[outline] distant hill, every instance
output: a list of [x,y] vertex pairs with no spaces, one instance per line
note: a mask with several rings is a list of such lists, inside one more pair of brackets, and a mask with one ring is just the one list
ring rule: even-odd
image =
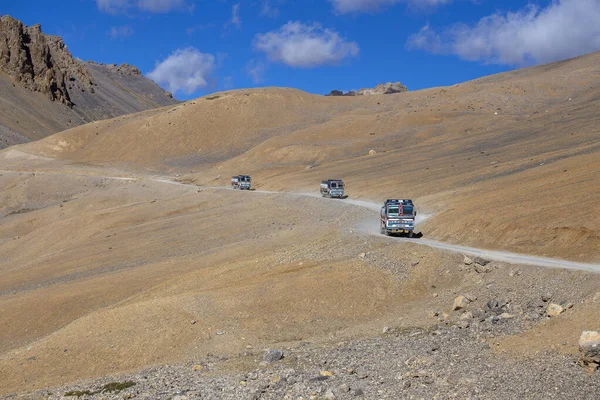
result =
[[61,38],[44,34],[39,25],[28,27],[10,16],[0,16],[0,148],[42,138],[49,135],[84,123],[177,103],[173,96],[143,76],[137,68],[129,65],[108,65],[86,62],[73,58]]
[[[391,195],[411,197],[437,215],[425,223],[429,238],[491,248],[503,247],[526,253],[577,259],[590,259],[600,244],[600,218],[598,197],[600,158],[600,52],[577,58],[477,79],[457,85],[395,94],[341,97],[312,95],[295,89],[267,88],[221,92],[173,106],[83,125],[15,149],[68,162],[131,165],[142,169],[184,174],[184,179],[204,185],[227,185],[229,175],[248,173],[262,189],[312,192],[319,181],[331,177],[344,179],[353,196],[383,200]],[[557,201],[587,205],[583,207],[569,207],[568,218],[547,217],[556,212]]]
[[339,90],[333,90],[325,96],[352,96],[375,95],[390,94],[407,92],[409,90],[399,82],[390,83],[392,82],[388,82],[384,84],[380,84],[373,88],[364,88],[357,91],[350,91],[345,93]]

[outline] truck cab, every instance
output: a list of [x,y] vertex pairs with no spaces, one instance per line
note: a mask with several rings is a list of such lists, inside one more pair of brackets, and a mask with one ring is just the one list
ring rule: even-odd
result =
[[251,177],[247,175],[240,175],[236,176],[232,176],[231,181],[232,189],[249,190],[251,189]]
[[345,186],[342,180],[336,179],[328,179],[330,180],[325,180],[321,182],[320,187],[320,192],[323,197],[336,198],[341,198],[344,196],[344,192]]
[[415,219],[417,214],[412,200],[406,199],[388,199],[386,201],[381,209],[380,216],[380,227],[381,233],[386,235],[399,234],[407,234],[412,239],[415,225]]

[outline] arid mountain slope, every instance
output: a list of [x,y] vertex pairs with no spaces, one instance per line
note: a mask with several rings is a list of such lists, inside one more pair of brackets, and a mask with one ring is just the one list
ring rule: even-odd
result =
[[[437,214],[426,225],[428,235],[450,241],[579,260],[597,260],[600,243],[600,177],[595,172],[600,165],[600,86],[600,52],[579,58],[480,79],[455,86],[383,96],[333,97],[314,96],[296,90],[271,88],[220,93],[173,107],[86,125],[69,130],[21,149],[49,157],[88,163],[110,164],[187,174],[186,179],[198,183],[227,184],[229,176],[240,172],[251,174],[260,188],[303,191],[315,190],[320,179],[339,176],[347,182],[350,195],[379,200],[390,197],[414,197],[423,211]],[[569,218],[554,217],[558,202]]]
[[34,140],[83,123],[176,103],[172,96],[142,76],[137,68],[126,65],[119,66],[85,63],[73,58],[61,38],[43,34],[40,25],[28,27],[10,16],[0,16],[0,128],[0,148],[29,139]]
[[[363,390],[364,398],[434,398],[514,398],[516,393],[533,393],[532,398],[597,398],[599,379],[576,364],[578,339],[583,330],[597,330],[600,274],[466,259],[462,255],[421,245],[426,241],[392,238],[377,234],[378,208],[357,206],[361,198],[378,202],[389,197],[413,197],[421,214],[432,214],[419,228],[425,237],[490,248],[598,263],[600,222],[599,56],[595,54],[573,60],[491,77],[451,87],[382,96],[336,97],[315,96],[295,90],[271,88],[220,93],[177,105],[86,124],[38,141],[0,151],[0,327],[0,395],[9,395],[165,364],[187,362],[182,368],[199,378],[215,377],[219,384],[187,383],[159,367],[132,377],[108,378],[112,382],[133,379],[138,398],[194,397],[189,390],[208,388],[224,393],[231,386],[246,394],[228,398],[285,397],[292,388],[295,399],[336,389],[344,378]],[[321,178],[344,178],[350,200],[316,199]],[[235,191],[224,188],[233,173],[250,173],[256,187],[282,192]],[[287,356],[277,364],[263,363],[265,349],[284,348]],[[67,389],[52,388],[22,398],[62,398]],[[321,356],[318,346],[340,348],[340,357]],[[135,393],[97,393],[96,398],[123,398]],[[307,373],[300,379],[295,372],[275,373],[273,366]],[[103,387],[95,384],[77,384],[77,390]],[[564,312],[550,319],[548,311],[558,307]],[[345,390],[338,398],[361,398]],[[552,379],[552,384],[539,384],[539,375]],[[220,378],[235,373],[232,386]],[[220,370],[206,357],[218,357]],[[173,185],[175,178],[192,184]],[[382,336],[390,346],[379,347]],[[148,385],[158,394],[144,393]]]

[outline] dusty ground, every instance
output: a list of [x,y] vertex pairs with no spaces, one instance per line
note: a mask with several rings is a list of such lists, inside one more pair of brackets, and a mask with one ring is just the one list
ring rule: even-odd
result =
[[[350,199],[380,201],[388,197],[413,197],[421,214],[433,215],[419,226],[427,239],[598,264],[600,238],[599,121],[598,53],[571,61],[492,77],[457,86],[397,95],[356,98],[323,98],[288,89],[265,89],[224,93],[171,107],[94,123],[0,153],[0,395],[25,394],[24,398],[57,397],[72,389],[95,390],[111,380],[134,380],[137,386],[112,395],[145,398],[197,398],[251,398],[258,393],[267,398],[320,396],[346,398],[361,389],[365,398],[395,398],[402,389],[409,398],[515,398],[595,398],[600,392],[599,378],[574,364],[580,331],[600,329],[599,274],[492,262],[484,268],[464,264],[463,255],[372,234],[365,227],[377,219],[377,209],[290,192],[316,192],[319,180],[339,176],[346,181]],[[251,173],[257,187],[282,193],[238,192],[214,187],[226,185],[231,173]],[[282,348],[287,355],[283,363],[261,364],[267,348]],[[568,310],[553,319],[545,314],[549,302],[561,303]],[[453,299],[460,294],[474,299],[464,310],[452,311]],[[368,370],[369,378],[343,372],[346,368]],[[185,187],[155,180],[163,177],[193,184]],[[335,377],[310,380],[328,367]],[[211,374],[197,373],[191,366],[205,363]],[[441,352],[429,348],[439,340]]]
[[[460,243],[598,263],[600,251],[600,175],[594,172],[600,168],[600,86],[600,52],[575,59],[494,76],[454,86],[393,95],[333,98],[313,95],[290,89],[271,88],[220,93],[171,107],[81,126],[24,147],[24,151],[60,159],[185,175],[190,182],[225,185],[232,174],[249,173],[259,188],[292,191],[313,191],[320,179],[343,178],[352,197],[380,201],[391,196],[415,198],[423,211],[437,214],[427,225],[430,237]],[[556,217],[557,208],[569,218]]]

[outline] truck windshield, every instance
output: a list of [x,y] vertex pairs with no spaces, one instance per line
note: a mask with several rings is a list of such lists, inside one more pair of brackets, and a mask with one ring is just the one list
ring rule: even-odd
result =
[[403,215],[413,215],[413,212],[414,210],[412,206],[403,206]]
[[398,215],[399,213],[399,207],[397,206],[391,206],[389,207],[388,208],[388,215]]

